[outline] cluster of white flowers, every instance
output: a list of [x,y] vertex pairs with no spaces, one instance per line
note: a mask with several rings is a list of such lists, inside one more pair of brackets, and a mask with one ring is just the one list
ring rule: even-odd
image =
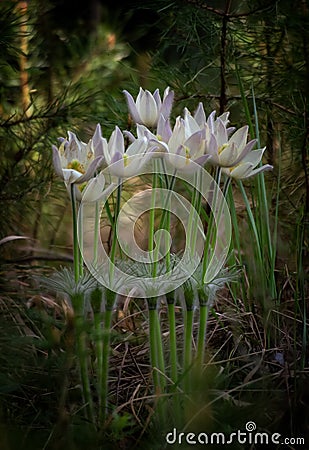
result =
[[[248,178],[260,172],[273,169],[270,165],[260,165],[265,148],[253,149],[256,144],[256,138],[248,142],[248,125],[236,130],[232,127],[228,127],[229,121],[229,111],[216,118],[215,110],[207,118],[201,102],[193,116],[186,107],[183,116],[177,116],[173,129],[170,123],[170,117],[174,96],[174,92],[167,87],[161,100],[158,88],[153,94],[147,90],[141,88],[135,102],[130,92],[124,91],[131,117],[136,124],[136,137],[130,132],[123,132],[116,126],[108,141],[103,137],[99,123],[92,137],[87,144],[79,140],[74,133],[68,131],[68,139],[60,138],[60,147],[53,146],[53,160],[56,173],[62,178],[69,189],[72,184],[80,186],[76,191],[78,200],[96,201],[104,193],[105,179],[100,170],[104,167],[109,167],[111,175],[121,178],[127,178],[138,174],[144,165],[154,156],[165,158],[166,162],[181,172],[193,172],[198,165],[208,164],[221,167],[223,173],[232,178],[239,179]],[[83,190],[87,182],[92,184],[92,189]],[[129,139],[130,144],[126,149],[124,135]],[[83,192],[86,192],[87,199],[83,198]]]

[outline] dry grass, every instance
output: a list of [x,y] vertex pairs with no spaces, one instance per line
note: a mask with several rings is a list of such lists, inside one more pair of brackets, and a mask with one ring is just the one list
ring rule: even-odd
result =
[[[286,280],[281,309],[273,309],[266,328],[265,319],[257,308],[252,312],[247,312],[241,299],[233,300],[227,288],[222,289],[218,295],[208,322],[206,360],[196,385],[198,394],[186,402],[180,386],[177,392],[182,396],[186,423],[185,428],[189,430],[202,424],[215,428],[219,414],[226,414],[227,427],[232,413],[241,420],[243,409],[257,414],[257,403],[262,408],[258,415],[261,426],[294,431],[305,429],[306,405],[308,401],[308,366],[300,368],[301,346],[301,323],[291,296],[294,290],[290,275]],[[74,345],[74,333],[67,308],[59,299],[40,291],[32,276],[33,268],[14,268],[2,272],[4,291],[0,301],[2,373],[3,379],[0,399],[5,419],[21,429],[51,429],[64,418],[68,432],[70,420],[74,422],[82,410],[78,384],[78,373],[73,359],[69,366],[67,357]],[[152,430],[151,425],[157,399],[154,395],[149,357],[147,308],[142,300],[120,301],[114,315],[110,364],[110,403],[113,407],[109,420],[110,428],[114,428],[115,418],[129,415],[130,421],[113,437],[123,449],[139,448]],[[163,340],[168,374],[168,349],[169,337],[166,306],[162,301],[160,312]],[[182,358],[183,320],[182,308],[180,304],[176,309],[178,348],[178,357]],[[197,331],[198,310],[195,311],[194,335]],[[166,394],[167,410],[171,411],[170,396]],[[65,403],[60,402],[65,389]],[[93,362],[92,349],[89,345],[89,353]],[[50,412],[45,414],[46,407]]]

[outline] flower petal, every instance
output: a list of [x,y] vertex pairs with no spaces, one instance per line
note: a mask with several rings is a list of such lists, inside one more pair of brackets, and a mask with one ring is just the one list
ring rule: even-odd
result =
[[79,172],[73,169],[64,169],[62,170],[63,174],[63,177],[64,181],[67,186],[71,184],[76,183],[81,177],[83,175]]
[[164,92],[162,105],[160,109],[159,110],[160,114],[162,114],[165,119],[168,119],[170,116],[172,108],[174,97],[174,92],[169,89],[171,88],[167,87]]
[[132,119],[135,123],[141,123],[142,121],[138,111],[134,100],[132,96],[128,91],[124,90],[123,92],[126,98],[130,115],[131,115]]
[[222,119],[217,119],[216,123],[217,123],[216,137],[218,146],[218,148],[220,148],[228,142],[228,138],[226,128],[224,124],[221,120]]
[[104,157],[100,156],[96,158],[89,164],[89,165],[84,175],[81,176],[76,182],[79,184],[87,181],[94,176],[95,173],[102,162]]
[[123,131],[124,136],[131,142],[134,142],[136,139],[134,135],[129,131]]
[[111,156],[109,152],[109,148],[107,140],[104,138],[102,138],[103,154],[107,165],[110,164],[111,160]]
[[194,160],[195,163],[202,166],[208,161],[212,158],[211,155],[207,154],[208,155],[203,155]]
[[141,139],[146,137],[148,139],[156,139],[157,136],[150,131],[146,126],[139,124],[138,123],[136,127],[137,131],[137,135],[138,139]]
[[143,123],[147,126],[154,127],[157,125],[158,117],[158,110],[156,102],[152,94],[151,94],[147,89],[141,97],[140,97],[139,101],[136,102],[139,113]]
[[185,149],[183,145],[180,145],[175,152],[172,152],[168,153],[167,157],[169,162],[173,167],[177,169],[181,169],[185,166],[187,162],[186,153]]
[[214,133],[215,129],[214,130],[214,126],[216,111],[214,111],[216,110],[212,111],[210,115],[208,117],[207,122],[206,122],[209,128],[211,133]]
[[234,143],[230,143],[227,147],[223,149],[219,155],[219,157],[220,165],[224,167],[230,167],[235,166],[235,162],[237,158],[237,149]]
[[185,140],[185,129],[184,125],[183,120],[179,115],[176,119],[176,123],[175,123],[173,131],[168,143],[169,147],[169,151],[175,153],[179,147],[179,146],[183,144]]
[[199,126],[200,126],[200,128],[204,127],[206,123],[206,116],[202,102],[200,102],[194,114],[194,118]]
[[126,155],[129,156],[145,153],[147,151],[148,143],[147,139],[144,137],[145,138],[137,139],[127,148]]
[[229,119],[230,112],[225,112],[219,116],[218,115],[218,119],[220,119],[223,123],[226,126],[229,122],[228,117]]
[[202,131],[200,130],[194,133],[185,141],[184,146],[190,149],[190,155],[193,156],[201,152],[201,147],[203,142],[202,137]]
[[[233,165],[236,165],[242,161],[245,162],[246,160],[246,156],[251,153],[252,153],[252,149],[258,140],[254,139],[252,140],[246,144],[242,151],[240,152],[235,160]],[[255,149],[254,151],[256,151]]]
[[116,152],[121,152],[119,153],[124,154],[125,149],[124,142],[124,137],[121,131],[118,126],[116,126],[110,137],[108,145],[108,150],[111,158],[113,158],[113,157]]
[[115,189],[115,184],[111,184],[106,188],[104,190],[105,182],[105,178],[102,172],[95,177],[95,178],[91,179],[82,193],[82,201],[85,202],[92,202],[100,200],[105,197],[108,197],[111,192]]
[[96,201],[99,199],[101,194],[104,189],[105,183],[105,178],[103,174],[104,173],[99,173],[97,176],[91,179],[82,193],[82,197],[83,201],[87,202],[91,202]]
[[169,140],[172,134],[172,131],[169,119],[167,119],[161,114],[158,121],[157,130],[157,134],[163,141],[167,143]]
[[229,175],[234,178],[240,179],[245,178],[250,174],[253,168],[253,165],[250,163],[242,163],[240,164],[234,168],[230,169],[230,173]]
[[160,111],[162,106],[162,102],[160,96],[159,89],[156,89],[153,95],[153,97],[156,103],[157,107],[157,111]]
[[247,154],[242,160],[242,162],[249,162],[255,167],[258,165],[261,160],[266,147],[265,147],[261,149],[254,150]]
[[234,133],[229,140],[230,143],[234,142],[236,146],[240,151],[245,147],[247,139],[248,131],[249,127],[246,125],[245,125]]
[[80,161],[82,160],[82,156],[81,147],[80,143],[77,137],[73,132],[69,131],[68,132],[69,139],[68,141],[69,145],[65,146],[65,151],[64,153],[68,160],[71,161],[76,158],[79,162]]
[[94,153],[95,157],[99,156],[103,156],[103,139],[101,129],[99,122],[96,127],[95,132],[93,135],[92,142],[94,150]]
[[62,168],[61,161],[58,148],[54,145],[52,145],[53,157],[53,163],[55,171],[58,176],[63,179],[64,177]]
[[189,109],[185,108],[185,116],[184,120],[186,135],[186,137],[188,137],[193,133],[198,132],[201,130],[200,127],[196,121],[192,116],[188,110]]
[[211,134],[208,143],[206,140],[206,153],[208,153],[212,158],[210,162],[215,165],[219,165],[218,148],[217,140],[213,134]]
[[248,178],[262,172],[267,171],[273,170],[273,166],[268,164],[265,165],[253,170],[245,177],[243,178]]

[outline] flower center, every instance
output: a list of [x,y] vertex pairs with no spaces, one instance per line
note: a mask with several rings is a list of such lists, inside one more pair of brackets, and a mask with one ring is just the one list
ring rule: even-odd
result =
[[68,163],[67,168],[68,169],[76,170],[77,171],[83,174],[85,173],[85,171],[84,167],[82,163],[76,159],[73,159],[72,161]]

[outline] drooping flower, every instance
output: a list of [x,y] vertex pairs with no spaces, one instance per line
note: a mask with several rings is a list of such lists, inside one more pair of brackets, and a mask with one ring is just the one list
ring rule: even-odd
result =
[[158,88],[152,95],[150,91],[140,88],[139,93],[135,101],[130,93],[125,90],[123,91],[125,95],[131,117],[136,124],[140,124],[154,128],[157,126],[160,116],[162,115],[164,119],[168,119],[170,115],[174,97],[174,93],[168,86],[164,92],[162,101]]
[[59,138],[60,142],[59,149],[54,144],[52,147],[54,168],[57,175],[64,180],[65,185],[69,189],[71,184],[76,184],[80,185],[90,180],[95,174],[103,160],[103,144],[100,126],[98,123],[94,134],[87,144],[79,140],[74,133],[68,131],[68,139],[63,138]]
[[138,174],[141,168],[147,163],[151,156],[152,148],[149,147],[149,143],[146,137],[142,137],[134,140],[126,150],[125,148],[124,137],[120,129],[116,126],[108,142],[104,137],[103,140],[103,153],[110,173],[120,178],[131,177]]

